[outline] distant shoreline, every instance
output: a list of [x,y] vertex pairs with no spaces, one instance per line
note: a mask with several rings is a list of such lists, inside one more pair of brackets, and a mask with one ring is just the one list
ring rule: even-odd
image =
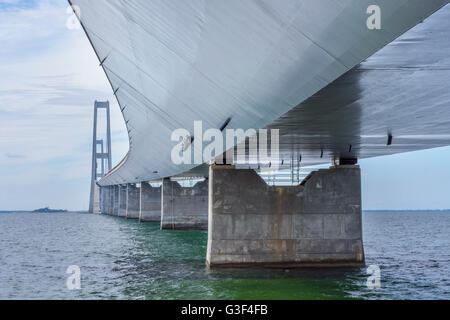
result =
[[19,210],[1,211],[0,209],[0,214],[5,213],[33,213],[37,214],[42,213],[87,213],[87,210],[71,211],[64,211],[46,212],[37,212],[30,210]]
[[[430,209],[428,210],[363,210],[364,213],[400,213],[404,212],[421,213],[435,213],[439,212],[446,213],[450,213],[450,209]],[[0,214],[9,213],[35,213],[37,214],[42,213],[46,213],[44,212],[36,212],[25,210],[16,210],[4,211],[0,210]],[[87,210],[79,210],[75,211],[67,211],[49,212],[52,213],[87,213]]]

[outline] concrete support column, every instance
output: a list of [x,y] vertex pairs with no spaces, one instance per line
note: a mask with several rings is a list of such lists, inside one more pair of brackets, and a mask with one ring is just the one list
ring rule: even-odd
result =
[[106,214],[108,202],[108,187],[101,187],[101,214]]
[[106,213],[109,215],[113,215],[113,208],[114,202],[113,204],[114,198],[114,187],[112,186],[108,186],[108,196],[107,209]]
[[127,197],[126,214],[126,218],[129,219],[139,219],[140,211],[140,187],[138,187],[134,184],[128,184],[127,187]]
[[111,186],[102,187],[105,189],[105,200],[104,211],[102,211],[102,213],[107,215],[111,215],[112,207],[112,188]]
[[101,214],[102,214],[106,215],[108,210],[109,198],[109,187],[105,186],[103,187],[101,187],[102,201],[101,210]]
[[127,188],[128,187],[119,185],[119,199],[118,216],[121,217],[126,217],[126,213],[127,197]]
[[161,225],[161,229],[174,229],[187,230],[191,229],[200,230],[206,230],[208,225],[208,180],[198,183],[192,187],[182,187],[178,182],[168,179],[164,179],[162,186],[162,194]]
[[113,214],[114,216],[118,216],[119,212],[120,194],[120,186],[116,185],[114,186],[113,187]]
[[312,266],[358,266],[364,264],[364,254],[362,238],[361,207],[361,179],[359,166],[341,166],[313,172],[300,186],[290,187],[268,186],[254,170],[237,170],[230,166],[211,166],[209,180],[209,230],[207,256],[207,264],[211,266],[240,266],[253,265],[289,267]]
[[105,189],[103,187],[99,187],[99,200],[100,204],[99,202],[100,213],[104,212],[104,197]]
[[161,221],[161,187],[153,187],[148,183],[142,182],[140,190],[140,209],[139,220],[142,222],[156,222],[160,223]]

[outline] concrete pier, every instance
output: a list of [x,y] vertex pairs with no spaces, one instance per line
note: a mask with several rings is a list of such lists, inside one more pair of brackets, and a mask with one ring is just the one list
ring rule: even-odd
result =
[[118,216],[121,217],[126,217],[126,213],[127,197],[127,187],[125,186],[119,185],[119,199]]
[[109,197],[108,195],[107,211],[106,211],[108,215],[114,215],[114,186],[108,186],[108,191]]
[[140,188],[139,186],[138,188],[136,184],[127,184],[126,190],[127,190],[126,216],[127,219],[139,219],[140,211]]
[[161,225],[161,229],[172,229],[187,230],[191,229],[200,230],[206,230],[208,226],[208,180],[201,182],[199,182],[192,187],[182,187],[178,182],[168,179],[164,179],[162,186],[162,194]]
[[291,267],[314,266],[361,266],[364,262],[364,254],[362,238],[361,207],[361,179],[359,166],[341,166],[313,172],[299,187],[281,187],[269,186],[252,170],[237,170],[230,166],[210,166],[209,203],[209,230],[207,256],[207,264],[211,266],[242,266],[253,265]]
[[100,200],[99,205],[100,209],[100,213],[105,212],[105,206],[104,208],[105,203],[104,198],[105,198],[106,192],[105,188],[99,188],[100,199],[98,200]]
[[114,185],[113,188],[113,208],[112,215],[117,216],[119,215],[120,191],[120,186],[118,185]]
[[105,214],[109,215],[113,215],[113,208],[114,192],[114,188],[113,186],[104,187],[106,188],[105,208]]
[[156,222],[160,223],[161,221],[161,187],[152,187],[149,183],[143,182],[140,189],[140,209],[139,220],[142,222]]
[[101,188],[100,189],[100,213],[102,214],[106,214],[107,196],[107,188],[103,187]]
[[101,187],[100,190],[100,208],[101,214],[108,215],[110,210],[110,206],[112,201],[110,195],[110,188],[109,186],[107,187]]

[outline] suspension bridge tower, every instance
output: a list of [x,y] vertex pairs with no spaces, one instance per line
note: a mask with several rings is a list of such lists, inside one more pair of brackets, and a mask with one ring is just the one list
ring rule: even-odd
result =
[[[112,168],[111,143],[110,107],[109,101],[103,102],[95,101],[94,108],[93,142],[92,153],[92,171],[91,186],[89,208],[89,213],[100,213],[100,189],[96,182],[105,176]],[[100,110],[105,110],[106,116],[106,131],[103,135],[99,135],[98,125],[99,113]]]

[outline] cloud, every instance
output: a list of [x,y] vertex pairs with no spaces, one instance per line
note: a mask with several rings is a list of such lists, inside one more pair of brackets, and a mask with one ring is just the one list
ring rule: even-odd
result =
[[26,156],[25,155],[17,154],[6,153],[4,156],[7,158],[12,159],[19,159],[26,158]]
[[[16,190],[7,186],[20,184],[30,186],[30,190],[49,191],[49,198],[55,197],[54,184],[76,184],[80,190],[65,207],[80,210],[80,203],[86,200],[86,192],[89,188],[91,157],[93,105],[95,100],[110,100],[112,109],[113,149],[113,162],[118,163],[128,150],[127,137],[123,119],[108,82],[86,37],[82,30],[70,30],[65,26],[69,16],[66,11],[68,4],[66,0],[42,1],[0,1],[0,75],[0,149],[4,156],[0,158],[0,192],[2,196],[2,208],[17,209]],[[21,208],[35,208],[39,204],[26,201],[35,197],[25,197]],[[67,200],[67,196],[59,196]]]

